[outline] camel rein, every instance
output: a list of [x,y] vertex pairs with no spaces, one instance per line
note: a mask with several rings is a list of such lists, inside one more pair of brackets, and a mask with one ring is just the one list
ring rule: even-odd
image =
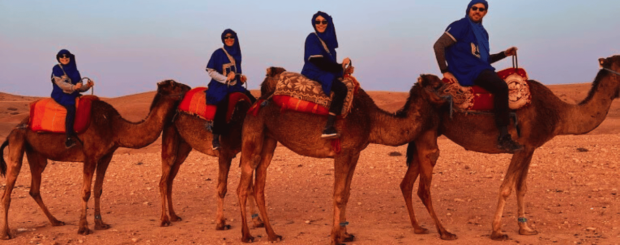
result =
[[612,73],[620,76],[620,72],[617,72],[611,69],[607,68],[602,68],[602,69]]

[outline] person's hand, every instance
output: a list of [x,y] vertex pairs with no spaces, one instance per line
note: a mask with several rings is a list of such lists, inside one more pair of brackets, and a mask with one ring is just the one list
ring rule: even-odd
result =
[[348,65],[349,65],[351,61],[349,57],[345,57],[347,58],[344,58],[342,63],[343,69]]
[[235,76],[235,73],[234,72],[230,72],[227,77],[227,81],[231,81],[234,80]]
[[76,89],[76,90],[81,88],[83,86],[82,83],[78,83],[74,85],[74,89]]
[[90,80],[87,82],[87,84],[88,86],[93,87],[94,87],[94,83],[95,85],[94,81]]
[[457,82],[457,80],[452,73],[448,72],[444,72],[446,73],[443,73],[443,79],[447,79],[454,82]]
[[518,49],[516,48],[518,47],[511,47],[506,50],[504,52],[506,56],[512,56],[516,55]]
[[244,83],[247,81],[247,77],[245,75],[241,75],[240,80],[243,84]]
[[356,69],[352,66],[348,66],[350,67],[345,71],[345,74],[352,74],[354,73],[354,69]]

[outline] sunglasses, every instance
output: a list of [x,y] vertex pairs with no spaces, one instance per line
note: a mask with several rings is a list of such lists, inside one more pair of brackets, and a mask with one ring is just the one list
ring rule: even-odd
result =
[[321,25],[319,24],[327,25],[328,23],[328,21],[326,20],[321,21],[317,20],[316,22],[315,20],[315,25]]
[[471,9],[472,11],[476,11],[483,12],[486,10],[484,7],[479,7],[473,6]]
[[63,55],[59,55],[58,58],[70,58],[70,55],[64,54]]
[[230,39],[234,39],[232,40],[236,39],[232,36],[225,36],[224,38],[225,40]]

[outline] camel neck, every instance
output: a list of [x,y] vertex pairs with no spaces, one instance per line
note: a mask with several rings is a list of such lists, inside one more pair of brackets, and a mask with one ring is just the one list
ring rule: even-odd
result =
[[122,118],[114,125],[118,130],[118,134],[116,134],[116,141],[120,147],[133,148],[142,148],[152,143],[159,138],[165,122],[171,115],[176,104],[174,98],[156,95],[152,103],[151,109],[146,118],[139,122],[130,122]]
[[370,143],[395,146],[399,146],[407,143],[415,139],[426,125],[424,123],[428,116],[432,114],[430,110],[430,105],[419,95],[420,89],[414,88],[411,93],[404,107],[395,113],[389,113],[377,107],[373,104],[375,107],[370,110],[370,115],[372,126],[370,136]]
[[561,134],[585,134],[597,128],[603,121],[606,117],[611,106],[613,99],[617,96],[618,88],[618,83],[620,83],[620,76],[601,70],[597,76],[586,99],[577,105],[572,105],[562,116],[562,127]]

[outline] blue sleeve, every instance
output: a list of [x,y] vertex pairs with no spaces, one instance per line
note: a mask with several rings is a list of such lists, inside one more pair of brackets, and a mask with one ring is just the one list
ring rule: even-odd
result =
[[56,77],[60,77],[64,76],[64,72],[63,71],[60,67],[59,65],[55,65],[53,68],[53,70],[52,75]]
[[322,57],[324,53],[324,49],[322,44],[319,39],[316,35],[315,33],[310,33],[306,39],[305,44],[304,62],[307,62],[312,56],[317,57],[321,56]]
[[216,49],[218,50],[214,51],[206,67],[207,68],[216,70],[218,73],[222,73],[222,66],[224,62],[222,61],[223,51],[222,53],[221,49]]
[[465,39],[469,31],[470,27],[470,26],[469,22],[465,19],[461,19],[461,20],[456,21],[449,25],[446,29],[446,33],[447,33],[455,39],[455,41],[459,41]]

